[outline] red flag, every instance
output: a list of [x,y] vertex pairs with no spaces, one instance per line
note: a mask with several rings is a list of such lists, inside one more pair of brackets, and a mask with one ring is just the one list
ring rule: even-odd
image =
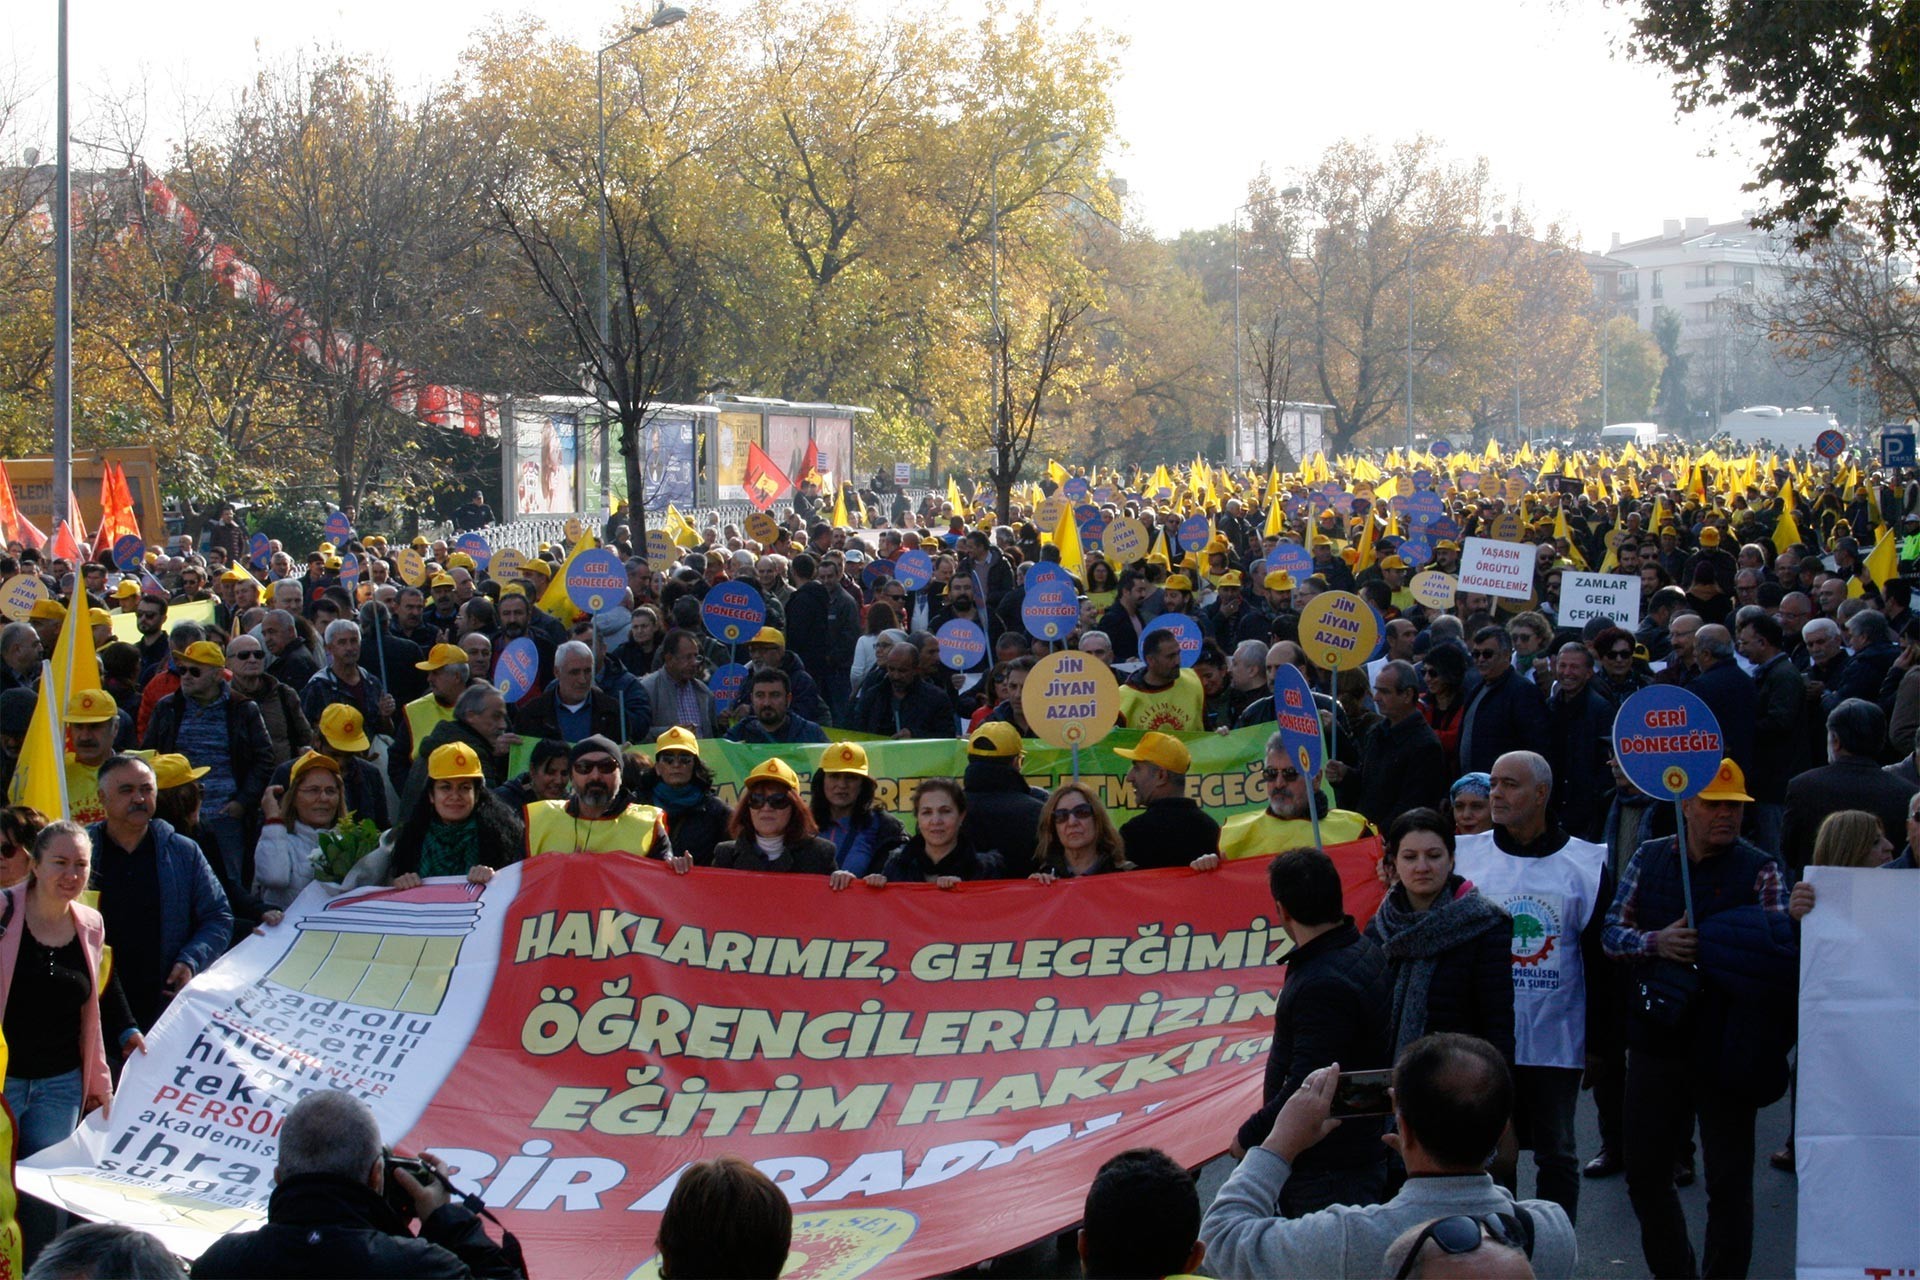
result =
[[809,439],[795,483],[796,487],[811,481],[817,484],[822,483],[823,478],[818,466],[819,458],[817,442]]
[[792,483],[757,443],[750,443],[744,479],[744,487],[747,500],[759,511],[767,511],[780,495],[793,487]]
[[88,541],[87,532],[79,503],[70,485],[69,488],[69,518],[70,530],[68,537],[76,545],[76,557],[78,545]]
[[52,546],[52,555],[57,558],[63,558],[76,563],[81,559],[80,549],[67,522],[61,521],[57,524]]
[[121,538],[127,536],[142,537],[134,511],[129,485],[119,464],[110,462],[102,476],[102,515],[99,533],[100,545],[110,548]]
[[0,536],[10,541],[19,541],[24,544],[37,547],[43,539],[37,539],[29,544],[19,529],[20,517],[11,484],[4,465],[0,463]]

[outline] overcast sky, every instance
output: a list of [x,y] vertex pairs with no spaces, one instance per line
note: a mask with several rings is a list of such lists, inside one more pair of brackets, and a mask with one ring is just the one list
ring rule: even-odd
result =
[[[1425,131],[1461,158],[1485,154],[1502,189],[1520,194],[1544,223],[1562,219],[1585,248],[1604,251],[1616,230],[1627,240],[1658,233],[1664,218],[1734,219],[1756,202],[1738,189],[1752,165],[1740,144],[1753,135],[1705,116],[1677,121],[1663,77],[1612,53],[1623,24],[1618,11],[1591,0],[1343,0],[1332,3],[1207,0],[1050,0],[1063,20],[1088,15],[1128,39],[1117,97],[1120,150],[1108,158],[1139,213],[1161,235],[1227,222],[1253,174],[1264,164],[1283,180],[1340,137],[1372,137],[1385,143]],[[451,69],[468,33],[493,9],[540,11],[558,29],[587,42],[607,27],[619,10],[611,3],[470,4],[438,0],[324,0],[268,5],[256,0],[201,0],[185,9],[129,0],[72,0],[72,68],[79,135],[89,92],[146,84],[151,100],[148,151],[160,155],[178,94],[214,95],[244,82],[257,65],[322,43],[381,55],[407,80],[429,79]],[[55,0],[9,0],[9,30],[0,37],[0,67],[32,95],[25,116],[34,141],[50,152]],[[736,10],[742,0],[680,0],[684,6]],[[878,14],[899,6],[886,0],[857,0]]]

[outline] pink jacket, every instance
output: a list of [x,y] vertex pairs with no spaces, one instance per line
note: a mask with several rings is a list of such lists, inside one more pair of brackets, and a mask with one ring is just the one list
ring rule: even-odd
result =
[[[83,1012],[81,1027],[81,1051],[84,1099],[111,1098],[112,1086],[104,1048],[98,977],[104,941],[104,921],[96,910],[76,902],[70,908],[82,947],[94,979],[94,989]],[[4,934],[0,934],[0,1009],[5,1007],[19,954],[22,933],[26,930],[27,886],[31,881],[0,891],[0,916],[8,917]]]

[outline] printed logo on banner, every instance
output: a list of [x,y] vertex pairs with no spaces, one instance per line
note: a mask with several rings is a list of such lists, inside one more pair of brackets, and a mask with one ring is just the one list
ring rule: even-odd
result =
[[509,547],[501,550],[492,557],[490,575],[497,580],[506,581],[522,576],[526,564],[529,558],[525,553],[516,548]]
[[600,548],[583,552],[574,557],[565,573],[564,589],[570,602],[583,612],[596,615],[605,610],[619,606],[629,586],[624,565],[617,550],[610,548]]
[[1397,554],[1411,567],[1417,567],[1432,560],[1432,549],[1426,541],[1420,538],[1409,538],[1397,547]]
[[755,511],[746,516],[743,526],[748,537],[764,546],[774,541],[779,531],[779,523],[770,513]]
[[713,587],[702,603],[702,621],[711,635],[728,644],[746,643],[764,624],[766,613],[765,604],[758,590],[745,582],[729,581]]
[[337,548],[353,537],[353,527],[345,513],[337,510],[328,517],[324,525],[324,532],[328,540],[333,542]]
[[1212,536],[1212,524],[1210,518],[1204,514],[1196,514],[1181,521],[1177,528],[1177,534],[1182,552],[1197,552],[1203,549]]
[[1078,521],[1078,530],[1083,548],[1091,546],[1100,546],[1109,523],[1105,515],[1099,512],[1098,508],[1093,508],[1094,514]]
[[941,663],[955,671],[966,671],[980,663],[987,654],[987,638],[981,627],[971,621],[955,618],[942,625],[937,634]]
[[1429,489],[1421,489],[1413,493],[1401,495],[1394,499],[1393,504],[1400,514],[1416,527],[1427,527],[1445,514],[1445,503],[1440,494]]
[[362,573],[362,567],[358,555],[348,554],[342,558],[342,565],[338,573],[339,580],[344,584],[351,585],[358,582]]
[[1452,575],[1436,570],[1429,570],[1415,575],[1409,583],[1409,589],[1416,602],[1430,609],[1446,609],[1452,605],[1457,593],[1457,581]]
[[1161,614],[1141,630],[1139,637],[1143,653],[1147,636],[1162,630],[1172,630],[1179,643],[1181,667],[1186,668],[1194,666],[1200,654],[1204,639],[1202,631],[1197,621],[1187,614]]
[[1053,530],[1057,529],[1061,518],[1069,509],[1068,501],[1057,492],[1043,500],[1036,512],[1035,519],[1041,530],[1050,534]]
[[1123,566],[1145,557],[1151,543],[1151,535],[1142,521],[1129,517],[1121,517],[1112,521],[1103,534],[1102,545],[1107,557],[1117,566]]
[[646,545],[646,556],[650,570],[670,573],[678,559],[678,549],[671,538],[664,529],[654,527],[647,530]]
[[409,547],[401,549],[396,558],[398,573],[403,583],[416,587],[422,586],[426,580],[426,559],[418,550]]
[[1510,599],[1529,599],[1532,595],[1537,553],[1531,544],[1485,538],[1471,537],[1464,542],[1458,578],[1459,590]]
[[1512,919],[1511,954],[1516,969],[1514,980],[1517,989],[1536,991],[1557,991],[1561,981],[1559,962],[1546,963],[1553,954],[1562,932],[1562,898],[1558,895],[1539,893],[1501,895],[1502,905]]
[[911,550],[903,553],[896,563],[895,576],[908,591],[918,591],[926,587],[931,580],[933,571],[932,559],[926,551]]
[[1027,590],[1022,607],[1022,620],[1029,634],[1038,639],[1049,641],[1062,639],[1072,631],[1079,618],[1078,596],[1070,584],[1058,581],[1046,581]]
[[1621,705],[1613,723],[1612,740],[1615,756],[1624,774],[1644,794],[1654,799],[1686,800],[1701,791],[1716,777],[1725,752],[1721,730],[1710,708],[1700,698],[1676,686],[1652,685],[1633,694]]

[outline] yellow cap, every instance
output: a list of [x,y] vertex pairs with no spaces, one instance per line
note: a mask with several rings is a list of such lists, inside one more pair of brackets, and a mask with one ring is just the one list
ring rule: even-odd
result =
[[524,584],[519,582],[510,582],[503,587],[501,593],[501,599],[511,597],[528,598],[528,593]]
[[868,756],[863,747],[853,742],[839,742],[829,746],[824,754],[818,767],[819,772],[853,774],[863,777],[870,777]]
[[329,541],[324,541],[319,544],[318,553],[323,557],[334,553],[337,549],[334,544]]
[[100,689],[79,689],[69,695],[64,715],[67,721],[77,723],[103,723],[116,720],[119,714],[118,705],[112,696]]
[[95,607],[89,609],[89,623],[93,626],[112,626],[112,614],[104,609]]
[[1143,734],[1133,749],[1117,748],[1113,753],[1124,758],[1153,764],[1171,773],[1185,775],[1191,766],[1190,751],[1178,740],[1158,731],[1150,731]]
[[211,771],[207,766],[194,767],[186,756],[178,753],[160,753],[148,757],[156,779],[157,790],[167,790],[198,779]]
[[470,571],[476,569],[476,563],[470,555],[464,552],[454,552],[448,557],[446,567],[449,569],[457,567],[466,569]]
[[191,644],[176,654],[179,659],[196,664],[217,669],[224,668],[226,660],[224,652],[219,645],[213,642],[202,640]]
[[527,560],[522,567],[522,572],[534,572],[545,578],[551,578],[553,571],[553,566],[546,560],[537,557]]
[[329,555],[324,558],[324,568],[331,570],[336,570],[343,567],[344,561],[339,555]]
[[655,744],[655,752],[677,751],[699,756],[698,738],[688,729],[681,726],[673,726],[657,737]]
[[1022,741],[1015,726],[1005,721],[987,720],[976,729],[968,740],[967,755],[976,758],[1010,758],[1018,756],[1022,749]]
[[757,783],[769,783],[783,786],[797,794],[799,790],[799,781],[796,772],[782,760],[775,758],[769,758],[753,768],[746,777],[745,782],[748,789]]
[[748,642],[749,646],[762,645],[777,646],[783,648],[787,645],[783,632],[771,626],[763,626]]
[[1266,589],[1274,591],[1289,591],[1293,589],[1294,583],[1290,574],[1283,570],[1274,570],[1267,573],[1263,580],[1263,584]]
[[1707,787],[1697,794],[1698,799],[1712,801],[1753,802],[1753,797],[1746,792],[1744,774],[1738,765],[1730,759],[1723,759],[1714,778]]
[[350,752],[367,751],[371,745],[364,728],[364,717],[360,711],[345,703],[334,703],[324,708],[319,719],[319,729],[329,744],[338,750]]
[[1397,555],[1388,555],[1381,560],[1380,567],[1384,570],[1405,570],[1408,566],[1407,562]]
[[1176,573],[1169,576],[1163,584],[1164,589],[1191,593],[1194,589],[1191,579],[1184,574]]
[[1216,588],[1241,588],[1243,584],[1243,579],[1240,571],[1230,570],[1216,576],[1213,581]]
[[428,758],[428,775],[431,780],[482,779],[484,774],[478,755],[469,745],[459,742],[451,742],[436,748]]
[[67,615],[67,609],[59,602],[46,597],[36,601],[32,607],[29,617],[34,620],[65,619]]
[[289,795],[298,789],[299,784],[306,775],[317,770],[329,772],[337,777],[342,775],[342,771],[338,762],[322,753],[310,749],[292,763],[286,790]]
[[463,649],[456,645],[441,643],[433,646],[426,660],[414,664],[417,669],[424,671],[435,671],[450,665],[469,664],[469,657]]
[[1461,550],[1461,545],[1456,541],[1448,539],[1444,539],[1435,544],[1435,551],[1448,550],[1457,551]]
[[423,535],[416,535],[412,540],[410,545],[417,549],[425,548],[429,546],[429,540]]
[[234,583],[253,581],[252,574],[237,566],[228,568],[218,579],[225,582]]
[[434,576],[429,583],[429,588],[447,587],[452,589],[456,584],[449,574],[442,573]]
[[131,578],[123,577],[116,585],[113,593],[116,599],[124,599],[136,597],[140,594],[140,585]]
[[1712,526],[1706,526],[1700,532],[1698,536],[1699,543],[1703,546],[1711,547],[1719,545],[1721,539],[1721,534],[1719,528]]

